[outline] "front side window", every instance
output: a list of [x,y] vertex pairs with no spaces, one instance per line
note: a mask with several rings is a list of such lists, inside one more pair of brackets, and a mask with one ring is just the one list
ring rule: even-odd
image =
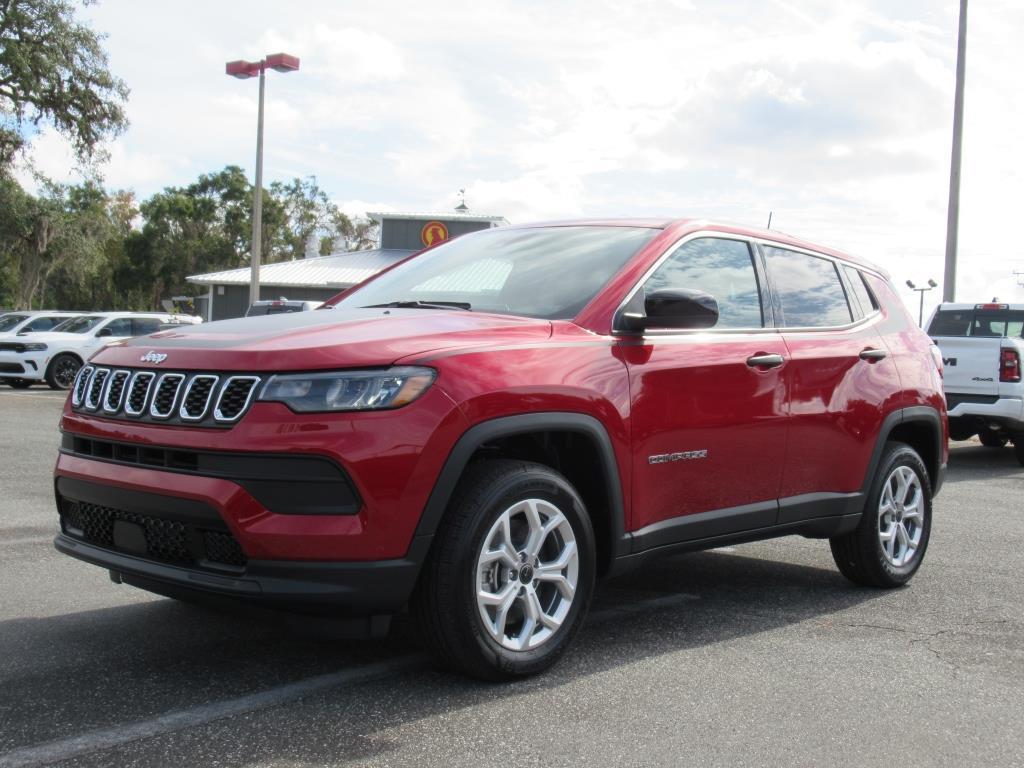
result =
[[131,335],[134,336],[148,335],[157,332],[160,328],[162,321],[158,318],[135,318],[131,320]]
[[132,322],[130,318],[117,318],[108,323],[101,331],[104,336],[125,337],[132,335]]
[[778,299],[785,327],[828,327],[848,325],[853,319],[843,286],[835,264],[830,260],[785,249],[768,246],[764,248],[767,266],[773,289]]
[[378,306],[454,305],[476,311],[550,319],[570,319],[576,316],[618,270],[661,230],[643,227],[591,226],[494,229],[460,236],[401,264],[334,303],[339,309]]
[[719,319],[714,328],[759,328],[764,325],[759,286],[749,245],[742,241],[709,237],[692,240],[682,245],[662,263],[643,285],[644,294],[659,290],[697,290],[712,295],[718,303]]

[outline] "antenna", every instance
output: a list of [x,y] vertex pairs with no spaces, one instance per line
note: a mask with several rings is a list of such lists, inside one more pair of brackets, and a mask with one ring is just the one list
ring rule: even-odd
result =
[[767,225],[766,229],[770,230],[772,219],[773,211],[770,211]]

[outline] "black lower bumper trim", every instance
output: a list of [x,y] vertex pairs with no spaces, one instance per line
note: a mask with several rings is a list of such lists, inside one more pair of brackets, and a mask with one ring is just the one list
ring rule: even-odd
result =
[[123,581],[164,594],[194,593],[197,598],[204,594],[260,603],[269,607],[302,611],[328,611],[358,615],[390,614],[399,611],[408,600],[430,545],[430,537],[415,537],[406,557],[392,560],[331,562],[250,560],[243,574],[235,577],[198,571],[143,559],[98,547],[59,533],[53,543],[60,552],[115,572]]

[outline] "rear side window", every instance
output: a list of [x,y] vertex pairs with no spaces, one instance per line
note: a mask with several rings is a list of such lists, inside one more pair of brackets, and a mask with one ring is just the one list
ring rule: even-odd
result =
[[851,286],[854,295],[861,308],[863,316],[868,316],[878,309],[877,303],[874,299],[867,287],[862,274],[858,269],[850,266],[844,266],[848,281]]
[[848,325],[853,318],[836,265],[831,260],[771,246],[764,248],[769,275],[782,312],[784,327],[826,327]]
[[686,289],[703,291],[716,299],[719,306],[719,319],[714,328],[759,328],[763,326],[763,319],[759,287],[749,245],[741,241],[716,238],[701,238],[687,242],[681,246],[664,261],[645,283],[643,287],[645,294],[661,289]]
[[40,317],[34,319],[26,325],[24,330],[39,331],[48,331],[67,318],[61,317]]

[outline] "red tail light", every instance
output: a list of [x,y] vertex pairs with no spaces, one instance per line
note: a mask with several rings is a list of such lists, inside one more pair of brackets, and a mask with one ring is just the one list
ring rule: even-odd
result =
[[1015,349],[1003,348],[1000,355],[1000,382],[1016,383],[1021,381],[1021,375],[1020,358],[1018,353]]

